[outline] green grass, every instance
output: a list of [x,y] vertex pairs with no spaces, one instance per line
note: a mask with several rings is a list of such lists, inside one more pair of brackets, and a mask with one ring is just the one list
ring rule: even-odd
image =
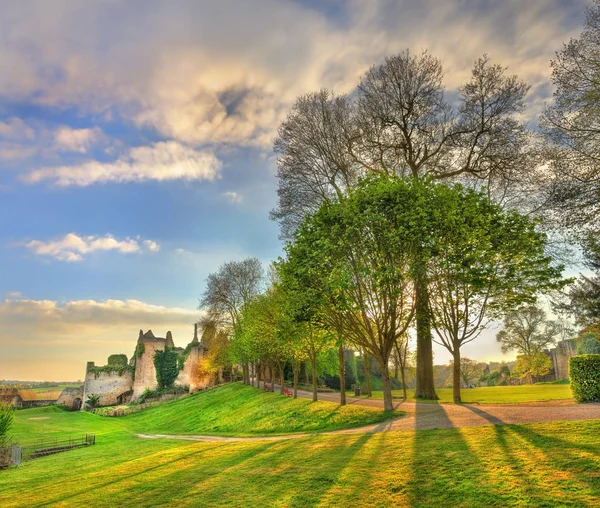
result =
[[[62,413],[50,407],[29,413],[59,417],[56,425],[104,432],[94,446],[34,460],[19,468],[0,472],[0,507],[49,505],[68,506],[311,506],[459,506],[470,507],[509,506],[572,506],[577,507],[596,506],[600,495],[600,421],[566,422],[544,424],[350,435],[314,435],[303,438],[278,442],[257,441],[241,443],[196,443],[183,441],[138,439],[123,427],[126,418],[102,418],[92,415]],[[17,430],[50,421],[23,419],[24,411],[17,418]]]
[[[535,384],[533,385],[505,386],[481,387],[461,390],[461,397],[463,402],[468,403],[511,403],[538,402],[556,400],[572,400],[572,395],[569,384]],[[452,389],[435,389],[440,398],[439,402],[446,403],[453,402]],[[378,399],[383,399],[383,393],[379,391],[373,392],[373,398]],[[393,395],[399,397],[403,396],[403,390],[394,390]],[[411,400],[414,396],[414,390],[408,390],[408,399]]]
[[356,406],[345,406],[341,407],[337,404],[321,401],[314,403],[306,399],[294,399],[235,383],[180,399],[125,417],[129,427],[148,433],[194,434],[240,435],[244,436],[344,429],[383,421],[402,413],[385,413],[379,409]]

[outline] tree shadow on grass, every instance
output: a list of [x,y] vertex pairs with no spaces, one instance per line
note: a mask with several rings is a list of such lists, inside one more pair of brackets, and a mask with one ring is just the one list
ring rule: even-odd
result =
[[[600,447],[598,443],[594,444],[574,443],[574,442],[545,434],[541,434],[533,430],[528,426],[510,426],[509,431],[517,434],[531,446],[536,448],[544,457],[545,462],[561,476],[570,476],[575,483],[579,483],[578,490],[587,486],[591,495],[595,496],[597,501],[600,494]],[[572,486],[569,491],[574,490]]]
[[[230,458],[216,457],[209,462],[201,465],[195,473],[195,480],[188,483],[190,472],[173,475],[171,480],[185,486],[174,499],[184,500],[195,496],[204,504],[232,502],[245,505],[261,504],[291,506],[308,506],[319,504],[323,498],[335,491],[354,457],[373,436],[365,434],[359,436],[316,437],[276,442],[266,449],[258,450],[251,446],[248,451],[252,455],[244,461],[236,462],[237,447],[233,446],[228,451]],[[208,478],[198,482],[198,478]],[[226,463],[229,467],[223,468]]]
[[[419,507],[426,506],[487,506],[502,505],[505,497],[501,489],[492,482],[485,463],[464,438],[460,428],[451,428],[453,425],[442,404],[437,404],[436,419],[441,429],[415,430],[411,468],[412,476],[408,481],[408,498],[411,506]],[[424,405],[416,404],[416,428],[422,423],[431,425],[432,411]]]
[[[113,488],[119,483],[139,477],[164,468],[168,468],[183,460],[191,458],[198,459],[208,451],[206,450],[193,449],[190,453],[181,454],[170,460],[164,461],[160,461],[160,455],[165,452],[156,453],[149,456],[156,456],[158,462],[147,462],[148,457],[136,457],[130,461],[125,461],[109,468],[105,473],[109,480],[101,483],[95,483],[89,478],[85,481],[81,478],[77,478],[80,483],[80,488],[73,492],[73,485],[77,481],[71,481],[69,485],[69,495],[61,494],[55,497],[47,498],[45,503],[39,504],[37,506],[48,506],[60,502],[64,502],[80,496],[88,496],[91,489],[97,490],[105,488]],[[129,462],[135,472],[128,474],[122,474]],[[175,448],[167,451],[168,454],[181,448]],[[149,465],[140,467],[145,461]],[[109,472],[112,468],[113,473]],[[221,447],[226,445],[218,445]]]

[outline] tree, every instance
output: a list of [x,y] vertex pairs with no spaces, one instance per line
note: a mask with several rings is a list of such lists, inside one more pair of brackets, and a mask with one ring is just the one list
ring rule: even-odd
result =
[[581,36],[566,43],[551,63],[552,71],[552,81],[555,87],[554,101],[543,113],[540,124],[553,152],[551,163],[556,178],[552,196],[553,204],[567,226],[600,233],[600,39],[600,2],[596,0],[595,5],[589,8]]
[[[200,300],[199,309],[207,312],[211,321],[219,328],[223,328],[231,335],[239,324],[241,312],[260,291],[263,280],[263,269],[260,262],[257,258],[248,258],[238,262],[234,261],[223,264],[216,273],[209,274],[205,290]],[[243,362],[242,366],[245,384],[249,384],[250,380],[248,364]]]
[[483,370],[484,364],[471,359],[464,357],[460,357],[460,375],[463,385],[470,386],[472,382],[477,380],[480,376]]
[[[523,123],[516,119],[524,107],[524,97],[529,87],[513,76],[506,76],[503,67],[489,64],[487,57],[480,58],[474,66],[471,80],[460,89],[460,107],[454,110],[444,98],[442,63],[426,53],[413,55],[405,51],[372,68],[360,82],[355,103],[324,92],[299,98],[292,112],[282,125],[275,147],[278,154],[279,206],[271,216],[280,222],[283,236],[288,236],[303,215],[316,209],[319,203],[349,192],[361,174],[384,174],[415,178],[466,179],[489,186],[490,195],[505,196],[507,187],[530,179],[523,179],[530,155],[529,136]],[[419,264],[415,264],[416,275],[417,365],[417,396],[425,398],[437,398],[433,382],[433,361],[430,318],[428,306],[427,245],[423,244]]]
[[406,373],[407,367],[410,361],[409,336],[407,332],[397,339],[394,345],[394,361],[400,371],[403,390],[404,399],[407,399],[407,392]]
[[545,255],[546,235],[535,231],[535,223],[530,219],[514,211],[506,212],[498,205],[494,204],[481,194],[456,187],[453,193],[439,194],[447,203],[444,209],[446,221],[438,230],[437,250],[439,254],[431,257],[427,270],[429,274],[429,300],[431,320],[438,339],[434,341],[444,346],[453,356],[453,397],[455,402],[460,402],[461,374],[461,347],[477,338],[490,321],[500,317],[503,313],[520,305],[533,302],[537,293],[558,289],[566,283],[560,276],[563,267],[552,267],[550,258]]
[[497,341],[501,343],[501,347],[503,354],[515,350],[521,357],[519,374],[528,373],[532,375],[543,375],[541,374],[533,374],[533,369],[539,368],[543,370],[544,363],[539,355],[546,349],[555,343],[556,339],[560,332],[559,328],[554,321],[547,321],[545,311],[533,304],[516,310],[508,314],[504,320],[504,329],[496,334]]
[[395,178],[382,177],[365,181],[347,197],[335,202],[323,204],[316,214],[306,220],[296,232],[295,242],[287,246],[287,277],[293,280],[312,308],[313,320],[328,315],[333,308],[339,317],[338,325],[344,336],[364,352],[365,357],[370,353],[381,367],[385,410],[393,410],[389,369],[389,359],[397,339],[406,333],[414,314],[413,286],[410,271],[415,240],[419,235],[410,224],[417,221],[421,211],[415,201],[422,190],[420,183],[413,183]]
[[576,349],[578,354],[600,354],[600,325],[590,325],[580,332],[575,340]]
[[530,355],[521,355],[517,356],[517,360],[512,374],[522,379],[526,377],[532,382],[532,378],[544,376],[550,372],[553,366],[552,361],[549,356],[548,356],[542,352],[538,352]]

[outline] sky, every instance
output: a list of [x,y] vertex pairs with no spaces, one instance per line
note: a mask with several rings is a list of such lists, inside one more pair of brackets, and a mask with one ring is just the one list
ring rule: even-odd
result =
[[[190,342],[206,277],[225,262],[255,256],[266,265],[282,253],[277,226],[267,216],[276,203],[276,159],[271,147],[278,127],[298,95],[325,88],[349,94],[369,67],[407,48],[417,53],[425,49],[443,61],[446,90],[451,94],[468,78],[473,62],[484,53],[531,85],[525,114],[533,129],[542,106],[552,98],[549,61],[565,41],[580,34],[587,0],[396,0],[178,0],[18,1],[0,0],[0,267],[0,379],[43,380],[82,380],[87,360],[103,365],[110,353],[132,354],[140,328],[162,336],[170,329],[178,346]],[[490,330],[464,349],[463,354],[484,361],[504,358]],[[435,362],[444,364],[450,355],[436,347]]]

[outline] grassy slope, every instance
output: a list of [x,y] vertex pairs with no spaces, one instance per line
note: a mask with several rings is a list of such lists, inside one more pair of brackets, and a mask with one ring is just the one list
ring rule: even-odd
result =
[[[468,403],[510,403],[533,402],[572,399],[572,395],[569,384],[538,384],[534,385],[507,386],[487,387],[481,387],[470,389],[461,389],[461,395],[462,401]],[[435,389],[440,398],[440,402],[452,402],[452,389]],[[383,394],[380,392],[373,392],[373,398],[383,399]],[[394,390],[393,395],[401,397],[404,396],[402,390]],[[413,398],[414,394],[414,390],[408,390],[408,396],[409,400]]]
[[600,493],[600,422],[596,421],[422,431],[356,435],[316,436],[280,442],[218,443],[198,443],[164,440],[142,440],[119,428],[118,419],[88,418],[83,414],[79,426],[100,419],[107,433],[92,447],[38,459],[18,468],[0,473],[0,506],[6,507],[58,503],[62,506],[240,506],[257,505],[280,506],[513,506],[596,506]]
[[153,433],[241,435],[272,434],[342,429],[380,422],[399,414],[395,413],[387,414],[378,409],[355,406],[341,406],[327,402],[313,403],[306,399],[293,399],[274,393],[266,392],[237,383],[218,388],[204,393],[200,393],[125,417],[128,426],[140,432]]

